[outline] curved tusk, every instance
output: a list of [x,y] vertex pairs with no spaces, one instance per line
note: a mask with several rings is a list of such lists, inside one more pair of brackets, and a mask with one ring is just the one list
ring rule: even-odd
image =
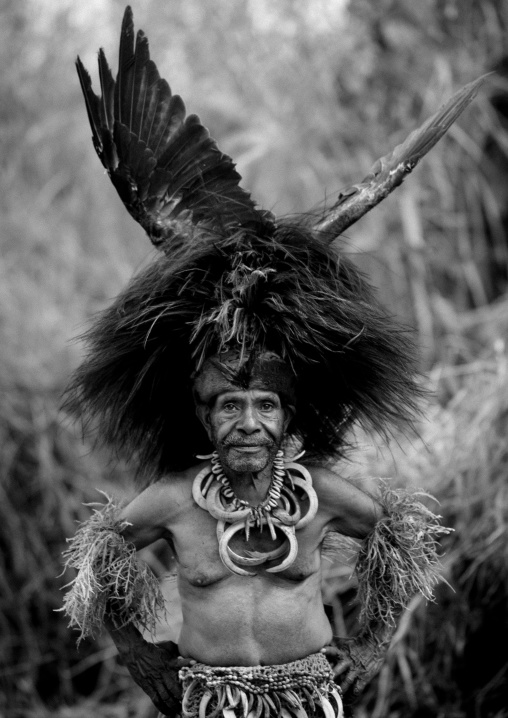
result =
[[220,557],[224,565],[233,573],[244,576],[254,576],[257,574],[246,571],[237,566],[231,559],[228,552],[228,544],[234,534],[243,529],[244,527],[240,521],[228,527],[223,533],[219,542],[219,551]]
[[272,540],[275,541],[277,537],[272,517],[270,513],[266,513],[266,517],[265,515],[267,525],[268,525],[271,537]]
[[[241,564],[244,562],[249,561],[251,565],[259,565],[279,558],[288,552],[288,542],[286,536],[283,544],[277,548],[273,550],[265,552],[251,552],[247,550],[247,554],[258,554],[255,556],[240,556],[232,551],[232,549],[228,546],[229,553],[232,559]],[[250,565],[246,563],[243,565]]]
[[231,523],[239,521],[243,521],[250,515],[251,509],[248,507],[231,511],[224,509],[221,499],[220,492],[223,487],[218,483],[211,486],[206,498],[206,508],[211,515],[218,520],[222,520]]
[[182,713],[185,718],[191,718],[192,714],[189,710],[189,701],[191,700],[193,691],[195,687],[199,684],[199,679],[194,678],[189,685],[185,691],[182,700]]
[[240,692],[237,686],[226,683],[225,686],[228,699],[229,703],[228,708],[235,708],[240,702]]
[[201,699],[199,706],[199,718],[206,718],[206,712],[207,706],[212,696],[212,692],[208,690],[208,691],[204,693]]
[[260,718],[261,714],[263,711],[263,705],[262,696],[260,695],[255,696],[255,698],[257,702],[256,708],[254,714],[254,718]]
[[331,691],[331,695],[332,695],[335,701],[337,706],[337,711],[333,714],[338,718],[343,718],[343,704],[341,696],[339,692],[334,688]]
[[235,553],[228,545],[227,549],[230,557],[234,563],[243,566],[255,566],[260,565],[268,560],[264,554],[260,557],[245,557]]
[[285,525],[289,526],[293,526],[297,524],[301,516],[293,516],[287,511],[281,508],[277,508],[272,511],[272,516],[279,522]]
[[265,560],[268,561],[274,560],[281,557],[286,553],[288,549],[287,542],[285,542],[275,550],[269,551],[264,554],[266,558]]
[[325,717],[326,718],[336,718],[335,713],[329,701],[325,696],[321,695],[320,700],[321,708]]
[[312,476],[311,475],[307,468],[297,463],[292,462],[285,465],[286,470],[293,470],[297,472],[312,486],[313,484]]
[[303,490],[307,495],[309,502],[309,507],[307,512],[296,525],[297,530],[302,528],[312,521],[316,514],[318,509],[318,498],[316,493],[312,486],[309,486],[307,482],[299,477],[293,477],[294,484]]
[[285,497],[289,501],[290,507],[292,502],[295,510],[291,513],[289,510],[288,512],[292,519],[296,523],[300,520],[301,516],[301,511],[298,499],[292,492],[288,487],[284,486],[281,489],[281,496]]
[[283,509],[289,513],[290,513],[291,509],[291,505],[287,497],[283,496],[282,489],[281,490],[281,496],[280,498],[283,505]]
[[216,533],[217,539],[219,542],[225,530],[226,521],[220,520],[217,522]]
[[204,510],[208,510],[208,507],[205,496],[203,496],[202,489],[203,480],[210,475],[210,468],[211,467],[207,466],[200,471],[196,476],[193,482],[192,489],[192,495],[193,499],[198,506]]
[[244,691],[240,688],[240,695],[243,712],[244,717],[248,716],[249,708],[249,700],[246,695]]
[[222,716],[222,710],[226,701],[227,695],[226,697],[226,692],[223,686],[219,686],[216,690],[218,694],[217,703],[216,707],[212,711],[212,712],[208,714],[207,718],[217,718],[218,715]]
[[278,528],[288,537],[290,546],[288,555],[281,564],[271,568],[266,569],[267,572],[274,573],[280,572],[286,569],[293,564],[296,559],[298,552],[298,545],[295,534],[294,528],[282,525]]

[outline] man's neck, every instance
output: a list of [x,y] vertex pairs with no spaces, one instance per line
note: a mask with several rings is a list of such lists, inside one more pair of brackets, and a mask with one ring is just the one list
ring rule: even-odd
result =
[[256,505],[265,499],[272,481],[272,464],[259,472],[247,472],[243,473],[237,472],[225,471],[236,497],[247,501],[251,504]]

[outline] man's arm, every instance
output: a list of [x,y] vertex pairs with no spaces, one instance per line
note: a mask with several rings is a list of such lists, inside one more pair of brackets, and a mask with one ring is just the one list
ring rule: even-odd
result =
[[112,600],[116,610],[109,616],[117,628],[128,623],[139,624],[150,629],[156,620],[157,613],[164,609],[164,601],[156,578],[145,564],[137,561],[136,554],[137,550],[168,534],[168,516],[171,512],[168,499],[169,491],[164,491],[164,485],[159,482],[140,494],[125,509],[120,509],[109,498],[106,504],[96,505],[91,517],[80,526],[64,555],[67,566],[78,570],[64,599],[64,610],[70,618],[70,625],[78,628],[81,633],[79,640],[100,630],[103,624],[107,608]]
[[126,541],[133,544],[139,550],[170,534],[171,521],[175,512],[173,492],[170,480],[161,480],[148,487],[138,495],[128,504],[119,511],[119,519],[124,524],[121,532]]
[[106,615],[104,624],[117,648],[121,662],[129,671],[132,678],[150,698],[162,715],[175,716],[180,714],[182,691],[178,676],[178,672],[182,667],[190,665],[194,662],[180,657],[177,645],[170,641],[158,644],[150,643],[143,639],[142,635],[132,623],[126,625],[119,629],[115,627],[110,618]]
[[377,522],[383,515],[383,510],[379,501],[372,495],[361,489],[355,484],[343,478],[326,468],[317,466],[309,466],[314,488],[318,497],[320,511],[325,514],[331,529],[351,538],[364,539],[373,529]]
[[169,533],[167,527],[171,517],[171,492],[166,485],[159,483],[144,491],[123,509],[116,507],[110,499],[107,504],[96,507],[91,517],[80,526],[66,553],[66,564],[77,569],[77,574],[64,601],[64,609],[70,619],[70,625],[78,627],[81,632],[79,639],[105,627],[111,636],[118,650],[121,662],[126,666],[135,682],[142,688],[163,715],[175,716],[179,711],[181,692],[178,679],[178,670],[189,662],[179,657],[177,646],[170,642],[158,645],[145,641],[138,629],[139,624],[150,628],[159,612],[164,611],[164,602],[157,580],[148,567],[136,560],[136,550],[148,545]]
[[439,524],[439,518],[420,502],[421,494],[391,489],[386,482],[379,482],[378,493],[375,499],[325,469],[312,472],[319,498],[323,497],[324,509],[330,516],[330,527],[348,536],[363,539],[358,555],[355,570],[358,580],[358,598],[360,605],[360,631],[354,639],[337,639],[335,653],[338,662],[335,669],[346,698],[352,703],[381,666],[396,628],[398,619],[413,597],[419,593],[429,600],[433,600],[433,586],[440,580],[438,549],[439,536],[450,531]]

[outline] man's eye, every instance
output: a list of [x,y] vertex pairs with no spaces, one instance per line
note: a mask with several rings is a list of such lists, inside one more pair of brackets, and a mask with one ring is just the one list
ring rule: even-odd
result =
[[271,411],[274,407],[273,403],[269,402],[264,402],[261,406],[262,411]]
[[236,405],[233,403],[227,403],[223,405],[223,410],[229,412],[236,410]]

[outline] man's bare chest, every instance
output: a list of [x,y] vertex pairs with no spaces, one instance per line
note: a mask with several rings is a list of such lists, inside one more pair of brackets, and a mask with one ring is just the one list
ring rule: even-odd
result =
[[[193,502],[190,496],[179,514],[178,519],[167,526],[171,536],[171,542],[181,577],[192,585],[201,586],[209,585],[228,578],[232,575],[230,570],[225,566],[220,557],[217,527],[218,521]],[[301,530],[296,531],[296,538],[298,549],[296,560],[288,569],[276,574],[267,573],[266,569],[275,566],[278,561],[269,561],[248,569],[250,573],[257,575],[263,574],[290,581],[302,581],[318,571],[321,563],[320,548],[326,531],[326,527],[318,512],[313,522]],[[266,525],[262,530],[250,529],[248,540],[243,530],[236,532],[229,544],[231,551],[242,556],[254,556],[285,549],[285,536],[278,531],[274,541]]]

